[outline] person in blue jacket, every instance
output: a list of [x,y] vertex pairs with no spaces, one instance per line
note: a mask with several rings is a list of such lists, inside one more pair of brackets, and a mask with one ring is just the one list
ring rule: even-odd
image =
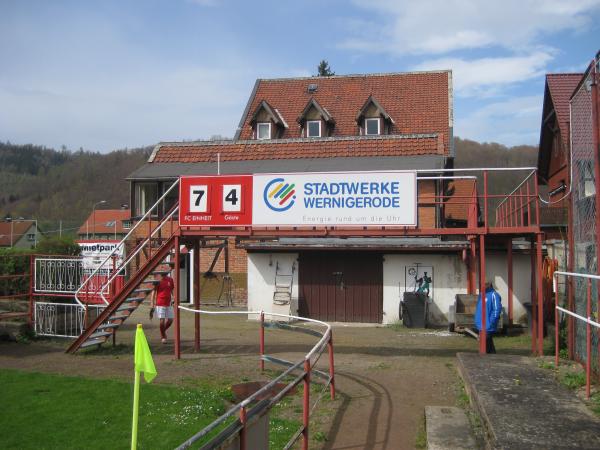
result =
[[[496,353],[493,341],[493,334],[496,332],[502,309],[501,297],[494,287],[492,282],[487,281],[485,286],[486,306],[486,345],[487,353]],[[475,316],[475,326],[479,333],[482,328],[481,295],[479,295],[476,307]]]

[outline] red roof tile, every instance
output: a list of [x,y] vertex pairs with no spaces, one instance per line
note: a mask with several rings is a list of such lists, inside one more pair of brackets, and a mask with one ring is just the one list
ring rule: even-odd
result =
[[35,231],[34,222],[30,221],[19,222],[18,220],[13,222],[0,222],[0,247],[9,247],[11,244],[11,233],[12,235],[12,243],[14,244],[21,239],[23,235],[27,233],[32,226]]
[[444,143],[441,136],[430,134],[428,135],[380,136],[376,137],[368,136],[290,139],[263,141],[254,140],[238,141],[210,142],[160,144],[152,162],[161,163],[195,163],[216,161],[218,152],[222,161],[266,160],[281,159],[352,157],[391,156],[406,156],[438,154],[444,154]]
[[[357,114],[369,96],[373,96],[389,114],[395,123],[391,134],[436,133],[442,137],[445,152],[449,153],[450,125],[450,71],[429,72],[318,77],[283,79],[257,80],[255,94],[252,98],[242,120],[243,124],[239,139],[252,139],[252,131],[250,121],[251,115],[263,99],[277,109],[283,118],[290,126],[283,134],[283,138],[301,138],[301,130],[295,121],[312,97],[331,114],[336,123],[332,136],[355,136],[359,133],[356,121]],[[307,89],[309,84],[318,84],[317,92],[309,93]]]
[[583,74],[579,73],[561,73],[557,74],[546,74],[546,81],[557,118],[564,147],[568,149],[568,134],[569,110],[569,100],[574,90],[581,80]]
[[[130,219],[130,211],[127,209],[95,209],[95,215],[93,211],[79,229],[78,234],[87,234],[98,233],[106,234],[115,233],[115,223],[116,225],[116,234],[123,234],[129,231],[123,228],[123,221]],[[94,229],[94,223],[95,225],[95,232]]]

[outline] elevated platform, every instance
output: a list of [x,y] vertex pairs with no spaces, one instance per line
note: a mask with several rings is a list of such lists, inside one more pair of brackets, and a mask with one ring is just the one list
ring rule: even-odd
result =
[[600,418],[596,417],[575,394],[556,382],[551,371],[539,368],[533,358],[508,355],[485,355],[458,353],[458,366],[473,404],[480,414],[486,435],[487,447],[496,449],[600,449]]

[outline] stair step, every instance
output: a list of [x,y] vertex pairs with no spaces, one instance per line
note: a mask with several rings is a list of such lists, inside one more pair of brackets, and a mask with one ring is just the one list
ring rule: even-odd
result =
[[156,270],[151,273],[154,274],[163,275],[163,274],[167,275],[171,273],[171,270]]
[[111,321],[116,320],[120,320],[124,321],[125,319],[129,317],[129,315],[121,314],[120,315],[116,315],[109,317],[108,321],[109,320]]
[[132,311],[136,309],[137,309],[137,305],[125,305],[120,307],[116,310],[117,312],[124,311]]
[[107,341],[105,340],[107,339],[95,339],[89,340],[88,338],[88,340],[81,344],[80,347],[80,348],[84,348],[89,347],[95,345],[99,345]]
[[103,324],[98,327],[97,330],[101,330],[113,328],[117,328],[121,325],[120,324],[110,323],[106,323],[108,324]]
[[135,302],[141,303],[144,299],[144,297],[130,297],[125,300],[124,299],[124,303],[128,303]]
[[154,290],[152,289],[154,288],[138,288],[134,290],[133,289],[133,293],[142,293],[146,294]]
[[97,331],[89,336],[88,340],[96,339],[110,336],[111,334],[112,336],[112,332],[104,331]]

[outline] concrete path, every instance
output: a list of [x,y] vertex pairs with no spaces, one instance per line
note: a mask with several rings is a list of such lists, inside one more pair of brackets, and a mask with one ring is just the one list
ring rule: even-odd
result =
[[600,419],[592,414],[581,400],[565,387],[557,383],[551,371],[539,368],[532,358],[508,355],[492,355],[480,356],[476,354],[458,353],[458,366],[474,406],[479,410],[490,448],[509,449],[600,449]]
[[477,444],[472,432],[470,423],[464,410],[458,407],[440,406],[426,406],[425,411],[427,439],[427,450],[472,450],[478,448]]

